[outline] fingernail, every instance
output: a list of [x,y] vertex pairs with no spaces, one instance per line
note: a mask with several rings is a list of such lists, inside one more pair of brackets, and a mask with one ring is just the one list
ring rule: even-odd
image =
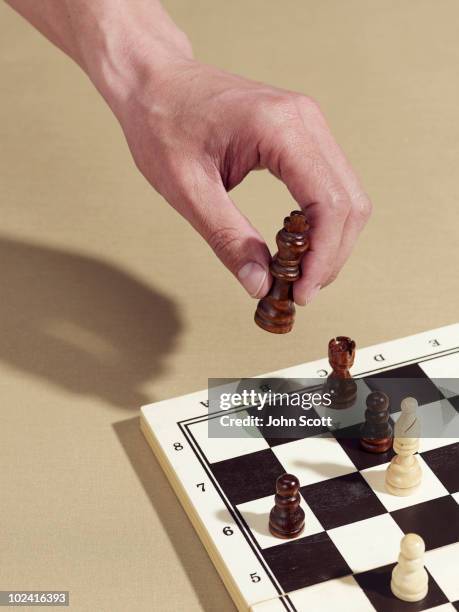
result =
[[319,292],[321,288],[321,285],[316,285],[311,291],[308,297],[307,298],[306,304],[310,304],[312,302]]
[[267,270],[256,262],[249,262],[240,269],[237,276],[244,288],[252,297],[256,297],[261,289],[267,277]]

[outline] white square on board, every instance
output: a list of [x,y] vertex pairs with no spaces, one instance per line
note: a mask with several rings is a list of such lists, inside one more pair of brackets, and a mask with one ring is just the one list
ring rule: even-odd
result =
[[[269,448],[269,445],[263,437],[252,437],[251,434],[259,432],[253,427],[244,428],[240,426],[237,430],[240,437],[217,438],[209,437],[208,419],[195,423],[189,425],[190,430],[210,463],[216,462],[240,456]],[[246,411],[237,412],[237,416],[241,418],[249,416]]]
[[389,463],[375,466],[362,471],[361,474],[385,507],[389,512],[441,497],[448,494],[447,490],[423,459],[418,455],[416,455],[422,471],[422,480],[417,490],[410,495],[406,496],[399,496],[393,495],[386,490],[385,485],[385,477],[387,468]]
[[378,567],[383,566],[396,561],[400,550],[400,542],[404,534],[389,513],[381,515],[332,529],[327,532],[330,537],[354,573],[366,571]]
[[327,581],[290,593],[289,596],[292,602],[298,610],[308,610],[312,612],[328,612],[331,610],[339,610],[339,612],[374,612],[374,608],[366,596],[361,588],[352,576],[347,576],[341,578]]
[[458,441],[458,437],[452,438],[443,437],[439,438],[421,438],[420,443],[419,452],[423,453],[424,452],[453,444]]
[[272,450],[286,471],[297,476],[301,486],[304,486],[357,471],[356,467],[337,441],[329,434],[323,434],[272,447]]
[[[274,503],[274,495],[271,495],[238,505],[237,507],[245,520],[261,548],[265,548],[290,542],[292,540],[278,538],[272,535],[269,530],[269,515]],[[301,506],[305,513],[305,527],[303,533],[295,539],[299,539],[322,532],[324,529],[304,499],[301,499]]]
[[459,543],[449,545],[425,552],[425,566],[448,598],[452,602],[459,600],[459,569],[458,565],[459,551]]

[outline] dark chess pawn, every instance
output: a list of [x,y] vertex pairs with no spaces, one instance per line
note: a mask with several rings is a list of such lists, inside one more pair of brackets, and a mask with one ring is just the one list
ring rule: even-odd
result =
[[294,538],[301,534],[304,528],[305,518],[305,514],[303,510],[300,506],[299,483],[298,479],[294,475],[288,474],[283,474],[277,478],[276,485],[275,506],[271,509],[269,520],[269,528],[271,533],[277,537],[287,539]]
[[293,283],[301,277],[301,260],[309,245],[307,235],[309,227],[305,216],[302,211],[297,210],[292,212],[289,216],[285,218],[283,227],[277,234],[276,239],[278,250],[271,263],[270,270],[273,277],[273,283],[267,295],[259,301],[255,314],[255,321],[260,328],[272,333],[282,334],[290,332],[293,326],[295,314],[295,307],[293,297]]
[[367,408],[365,412],[365,421],[361,428],[361,436],[360,443],[363,449],[372,453],[383,453],[389,450],[392,446],[393,434],[393,430],[389,420],[389,399],[387,395],[382,392],[374,391],[368,395],[366,402]]
[[325,391],[331,394],[331,408],[348,408],[354,404],[357,396],[357,384],[353,379],[349,371],[354,362],[356,346],[355,342],[348,337],[343,336],[339,336],[330,340],[328,347],[328,354],[329,362],[333,372],[328,376]]

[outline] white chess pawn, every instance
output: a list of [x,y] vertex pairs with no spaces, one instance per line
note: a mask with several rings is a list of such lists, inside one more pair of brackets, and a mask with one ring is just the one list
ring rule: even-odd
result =
[[393,594],[398,598],[404,601],[411,602],[416,602],[422,600],[427,595],[428,589],[428,575],[423,564],[423,559],[425,548],[424,540],[418,535],[410,532],[401,539],[401,550],[397,563],[392,572],[392,577],[390,587]]
[[401,414],[396,423],[394,429],[394,436],[399,437],[420,438],[420,423],[417,415],[418,403],[416,399],[411,397],[406,397],[401,403]]
[[418,450],[419,444],[419,438],[395,438],[393,447],[396,455],[391,461],[386,471],[385,484],[389,493],[398,496],[407,496],[412,494],[418,487],[422,478],[422,472],[417,457],[413,454]]
[[422,473],[420,465],[415,454],[419,447],[420,426],[419,421],[416,415],[417,401],[413,398],[407,398],[402,401],[401,407],[402,413],[395,425],[394,432],[394,441],[393,448],[396,454],[387,468],[385,480],[386,488],[391,494],[398,496],[407,496],[412,494],[418,487],[422,478]]

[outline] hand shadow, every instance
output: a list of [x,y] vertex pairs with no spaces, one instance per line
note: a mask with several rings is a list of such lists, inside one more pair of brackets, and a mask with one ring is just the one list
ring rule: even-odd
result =
[[165,357],[173,351],[182,326],[177,307],[171,300],[115,266],[91,257],[58,249],[23,242],[0,236],[0,360],[17,369],[46,380],[74,393],[96,396],[116,406],[136,408],[152,399],[142,392],[142,384],[161,374],[165,367]]

